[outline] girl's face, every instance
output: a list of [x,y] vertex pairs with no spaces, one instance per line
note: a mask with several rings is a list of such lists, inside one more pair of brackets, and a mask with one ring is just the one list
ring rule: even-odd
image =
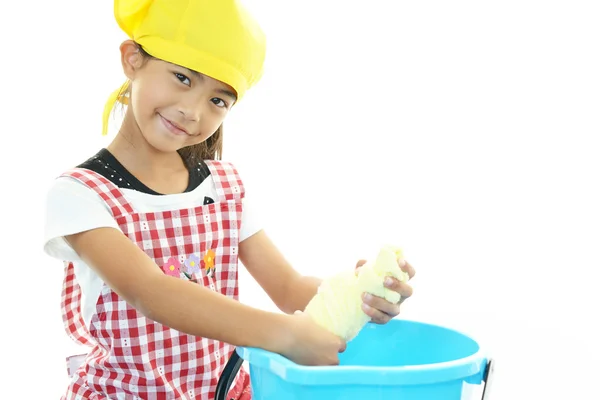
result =
[[127,42],[122,45],[123,65],[126,74],[131,81],[131,90],[129,106],[142,136],[151,146],[160,151],[167,152],[176,151],[184,147],[201,143],[215,133],[236,100],[235,91],[227,84],[183,67],[152,58],[144,58],[133,42]]

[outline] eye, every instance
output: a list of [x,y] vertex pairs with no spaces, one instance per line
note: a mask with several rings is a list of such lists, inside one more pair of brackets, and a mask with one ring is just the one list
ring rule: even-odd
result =
[[218,106],[218,107],[225,108],[227,107],[227,103],[223,100],[215,97],[216,98],[212,98],[211,100],[213,103],[214,104]]
[[179,73],[174,73],[175,77],[181,82],[186,85],[190,86],[191,84],[191,80],[184,75]]

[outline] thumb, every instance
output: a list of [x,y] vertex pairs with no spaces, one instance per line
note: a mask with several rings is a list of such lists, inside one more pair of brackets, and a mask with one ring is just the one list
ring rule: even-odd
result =
[[347,348],[347,344],[345,340],[341,339],[340,338],[340,342],[339,353],[343,353],[346,349]]

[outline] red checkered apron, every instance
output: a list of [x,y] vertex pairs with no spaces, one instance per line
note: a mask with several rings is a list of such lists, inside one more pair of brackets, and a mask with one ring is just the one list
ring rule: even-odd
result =
[[[82,364],[74,373],[64,399],[214,399],[217,381],[233,350],[232,346],[222,342],[184,334],[148,319],[127,303],[105,284],[101,290],[91,322],[86,327],[81,314],[81,292],[71,263],[66,262],[62,298],[63,318],[68,335],[78,343],[92,347]],[[97,173],[82,169],[74,169],[62,174],[76,179],[97,193],[108,206],[124,234],[144,251],[165,273],[193,281],[231,298],[238,299],[238,274],[237,269],[239,236],[244,192],[243,185],[234,167],[224,162],[206,161],[216,185],[218,196],[214,203],[193,208],[147,213],[137,213],[118,187]],[[241,369],[227,399],[251,399],[249,376]],[[211,305],[190,304],[191,308]]]

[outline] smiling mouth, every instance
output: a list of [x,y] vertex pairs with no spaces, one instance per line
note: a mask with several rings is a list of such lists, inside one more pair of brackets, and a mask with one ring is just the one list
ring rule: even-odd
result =
[[183,128],[167,119],[160,114],[158,114],[164,126],[172,133],[176,135],[188,135],[189,137],[189,133]]

